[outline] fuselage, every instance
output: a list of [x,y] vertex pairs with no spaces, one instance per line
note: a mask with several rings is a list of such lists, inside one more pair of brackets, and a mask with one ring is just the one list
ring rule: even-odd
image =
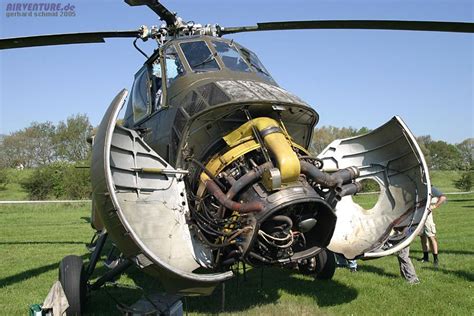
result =
[[305,148],[309,146],[313,128],[318,120],[318,115],[309,105],[294,95],[279,87],[254,53],[231,40],[207,36],[195,36],[171,40],[157,50],[145,63],[135,76],[134,84],[129,99],[124,121],[125,126],[145,130],[145,139],[152,148],[175,167],[184,167],[186,155],[205,161],[207,155],[218,149],[218,140],[248,120],[243,111],[247,109],[252,117],[265,116],[283,121],[295,143]]

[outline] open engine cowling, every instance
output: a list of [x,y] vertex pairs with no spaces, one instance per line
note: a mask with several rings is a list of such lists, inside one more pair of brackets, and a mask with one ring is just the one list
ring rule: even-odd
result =
[[[371,133],[360,137],[332,142],[319,157],[312,157],[305,148],[294,142],[282,120],[262,115],[253,118],[246,111],[247,119],[238,125],[230,118],[230,128],[215,140],[214,145],[197,160],[188,148],[182,152],[185,169],[177,169],[155,152],[144,140],[140,132],[116,125],[116,119],[128,93],[124,90],[113,101],[102,121],[94,141],[92,170],[94,219],[95,226],[103,225],[122,253],[146,272],[159,278],[168,291],[189,295],[205,295],[211,293],[217,284],[232,277],[230,267],[240,260],[255,266],[270,265],[294,268],[296,264],[306,264],[325,248],[344,254],[347,258],[384,256],[406,246],[414,237],[427,213],[429,190],[429,179],[423,157],[410,132],[398,117]],[[373,177],[380,185],[382,194],[373,210],[365,210],[352,201],[351,196],[361,191],[360,180]],[[289,110],[289,114],[303,113]]]
[[232,277],[232,272],[216,273],[195,273],[210,254],[207,249],[192,240],[186,220],[186,216],[189,212],[183,178],[185,172],[175,169],[151,149],[136,131],[115,125],[117,118],[127,96],[127,90],[122,90],[111,103],[100,125],[94,140],[91,172],[93,188],[94,212],[124,256],[131,259],[145,272],[159,278],[167,291],[187,295],[209,295],[218,283]]
[[371,258],[386,256],[408,246],[420,231],[427,216],[431,193],[431,187],[427,166],[422,153],[413,135],[400,117],[393,117],[390,121],[368,134],[364,135],[335,141],[328,145],[318,157],[324,162],[324,170],[329,172],[350,166],[357,166],[360,172],[357,181],[372,179],[379,184],[380,190],[376,204],[371,209],[366,209],[353,201],[350,195],[343,197],[336,207],[336,212],[338,219],[334,235],[328,248],[335,252],[344,254],[348,258],[360,257]]

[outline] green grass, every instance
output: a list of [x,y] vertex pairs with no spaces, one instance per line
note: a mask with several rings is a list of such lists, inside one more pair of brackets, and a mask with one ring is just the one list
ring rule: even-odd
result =
[[[474,305],[474,194],[449,196],[449,202],[435,212],[440,248],[440,268],[436,271],[432,266],[413,261],[422,284],[410,286],[399,276],[397,259],[393,256],[369,261],[359,261],[359,272],[351,273],[346,269],[338,269],[332,281],[316,281],[311,277],[275,268],[249,270],[244,281],[242,275],[226,283],[226,314],[249,315],[350,315],[408,314],[427,315],[472,315]],[[89,203],[75,205],[0,205],[0,312],[5,315],[25,315],[29,304],[42,302],[58,275],[58,265],[61,258],[69,254],[88,255],[84,245],[90,238],[92,233],[89,222]],[[189,314],[212,314],[219,311],[221,292],[219,288],[210,297],[187,298]],[[97,314],[118,314],[113,301],[103,288],[93,294],[88,304],[87,312]],[[118,281],[124,284],[136,284],[150,290],[159,288],[158,282],[133,269]],[[131,304],[141,296],[140,290],[129,288],[113,288],[108,291],[119,300]],[[411,257],[421,257],[420,245],[417,239],[411,247]],[[362,197],[362,202],[368,203],[372,197]],[[104,273],[104,268],[99,265],[98,272]]]
[[430,175],[431,183],[443,192],[460,192],[460,190],[455,187],[453,182],[461,177],[463,172],[455,170],[455,171],[438,170],[430,171]]
[[0,189],[0,200],[28,200],[28,193],[22,188],[20,183],[25,179],[31,175],[34,169],[15,170],[17,169],[8,169],[9,178],[9,182],[4,189]]

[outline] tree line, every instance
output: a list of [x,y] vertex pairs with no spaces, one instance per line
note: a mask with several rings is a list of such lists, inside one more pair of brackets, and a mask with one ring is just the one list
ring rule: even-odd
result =
[[[465,171],[470,170],[474,170],[474,138],[469,138],[457,144],[451,144],[441,140],[435,141],[428,135],[417,137],[417,141],[425,157],[429,169],[434,170],[460,170]],[[334,140],[342,138],[346,138],[361,135],[372,131],[366,127],[358,129],[347,127],[340,128],[332,126],[324,126],[319,128],[315,128],[311,147],[311,151],[316,154],[321,152],[326,146]]]
[[[55,125],[51,122],[40,123],[36,122],[31,123],[30,126],[5,136],[0,142],[0,167],[17,167],[21,165],[27,168],[45,165],[58,161],[65,162],[71,162],[88,161],[90,154],[90,146],[86,140],[92,133],[93,128],[86,114],[76,114]],[[444,141],[432,139],[429,135],[417,137],[417,141],[424,154],[429,168],[433,170],[472,170],[474,155],[474,138],[469,138],[457,144],[450,144]],[[322,126],[324,127],[315,128],[310,149],[315,154],[319,153],[331,142],[336,139],[351,137],[367,133],[371,131],[368,127],[359,128],[347,127]]]
[[55,125],[51,122],[38,123],[34,122],[27,127],[2,137],[0,144],[0,189],[6,189],[7,184],[13,180],[9,168],[23,169],[28,167],[33,169],[29,176],[18,181],[23,188],[29,195],[29,199],[40,200],[55,198],[56,199],[89,199],[91,194],[89,163],[91,155],[91,148],[86,139],[93,133],[93,128],[86,114],[76,114]]
[[[0,189],[5,188],[8,178],[7,168],[34,168],[32,175],[21,183],[22,187],[29,193],[31,199],[62,198],[88,198],[90,194],[90,176],[88,168],[91,156],[91,147],[87,140],[93,133],[93,128],[86,114],[76,114],[55,125],[51,122],[38,123],[34,122],[27,127],[0,138]],[[456,185],[459,189],[469,191],[474,181],[474,138],[469,138],[457,144],[450,144],[444,141],[436,141],[427,135],[418,137],[417,141],[425,156],[428,166],[432,170],[460,170],[465,171]],[[310,150],[314,154],[320,153],[333,140],[361,135],[372,131],[366,127],[359,128],[345,127],[324,126],[315,128]]]
[[56,126],[51,122],[33,122],[27,127],[12,133],[8,135],[4,136],[0,144],[0,167],[7,168],[15,168],[21,166],[28,168],[41,166],[60,161],[63,162],[75,162],[87,160],[90,154],[90,145],[86,142],[87,137],[91,135],[93,128],[87,115],[83,114],[77,114],[67,118],[65,121],[60,121]]

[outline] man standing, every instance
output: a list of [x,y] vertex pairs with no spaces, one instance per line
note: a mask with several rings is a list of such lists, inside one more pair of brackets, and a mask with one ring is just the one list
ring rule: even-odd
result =
[[443,193],[433,186],[431,187],[432,195],[432,200],[431,211],[426,220],[424,226],[424,228],[421,234],[421,243],[423,251],[423,258],[420,259],[421,262],[429,262],[429,250],[430,248],[433,255],[433,262],[435,267],[438,267],[438,245],[436,237],[436,227],[433,218],[432,211],[437,208],[446,201],[446,197]]
[[416,274],[415,269],[409,255],[410,248],[407,246],[399,251],[397,254],[397,258],[399,263],[401,276],[406,279],[408,283],[413,284],[419,284],[420,282]]
[[[399,265],[400,271],[401,276],[410,284],[418,284],[421,282],[418,278],[413,264],[409,256],[410,248],[410,244],[397,253],[397,257]],[[393,241],[399,241],[403,239],[408,235],[411,235],[413,228],[407,227],[395,227],[391,232],[390,236]]]

